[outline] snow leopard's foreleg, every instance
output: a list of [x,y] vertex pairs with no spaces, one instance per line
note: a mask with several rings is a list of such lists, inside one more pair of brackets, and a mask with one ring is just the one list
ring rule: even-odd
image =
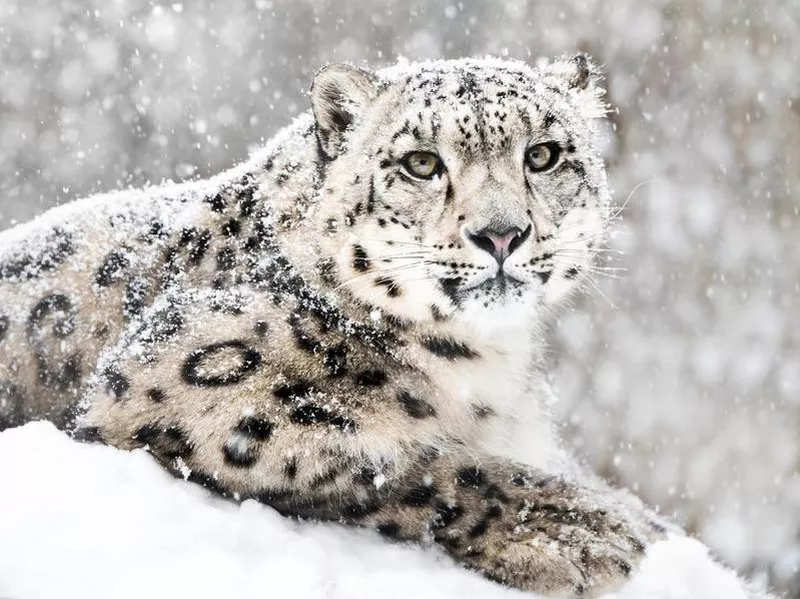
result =
[[417,466],[401,481],[393,482],[385,496],[386,502],[370,514],[357,520],[358,524],[374,526],[383,534],[398,539],[414,540],[429,539],[440,545],[458,561],[492,579],[517,588],[558,596],[590,596],[618,586],[633,572],[649,544],[663,535],[664,529],[644,512],[630,511],[611,501],[609,494],[576,485],[563,479],[512,464],[466,456],[446,456]]

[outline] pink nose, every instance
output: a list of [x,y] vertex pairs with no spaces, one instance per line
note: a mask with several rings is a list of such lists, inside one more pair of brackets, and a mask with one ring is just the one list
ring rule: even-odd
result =
[[517,228],[502,234],[494,233],[496,232],[487,231],[483,236],[490,240],[494,247],[494,253],[504,253],[508,254],[510,246],[513,240],[518,237],[520,233]]
[[504,231],[497,231],[488,229],[484,229],[475,233],[467,233],[468,237],[476,246],[491,254],[500,264],[523,243],[531,233],[531,228],[530,224],[524,231],[516,227],[509,228]]

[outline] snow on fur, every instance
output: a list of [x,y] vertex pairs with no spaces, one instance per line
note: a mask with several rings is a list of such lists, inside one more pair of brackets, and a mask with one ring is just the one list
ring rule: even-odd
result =
[[[195,599],[239,596],[326,599],[434,597],[444,599],[534,597],[496,585],[458,567],[437,550],[385,543],[374,533],[327,524],[299,523],[282,517],[269,507],[249,501],[239,505],[214,497],[198,486],[171,477],[144,451],[123,452],[109,447],[74,443],[49,423],[38,422],[0,433],[0,463],[4,492],[0,494],[0,596],[4,599],[96,598],[189,597]],[[637,576],[623,589],[605,599],[744,599],[748,595],[735,575],[712,561],[705,546],[694,540],[677,537],[653,545]]]

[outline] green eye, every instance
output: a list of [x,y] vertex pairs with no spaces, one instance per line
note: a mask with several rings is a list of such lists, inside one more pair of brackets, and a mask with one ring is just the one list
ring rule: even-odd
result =
[[430,179],[435,175],[441,174],[444,169],[443,161],[435,154],[428,152],[412,152],[407,154],[401,159],[401,163],[412,176],[422,179]]
[[557,162],[559,158],[561,149],[557,143],[553,142],[548,142],[531,146],[526,153],[526,162],[531,171],[536,172],[541,172],[552,168]]

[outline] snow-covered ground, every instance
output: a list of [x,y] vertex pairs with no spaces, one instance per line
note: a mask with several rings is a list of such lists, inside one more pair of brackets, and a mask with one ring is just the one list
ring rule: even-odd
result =
[[[145,451],[126,452],[105,446],[76,444],[48,423],[38,422],[0,433],[0,468],[3,491],[0,495],[0,595],[3,599],[150,598],[291,597],[295,599],[491,598],[532,597],[496,585],[458,567],[437,550],[390,544],[370,532],[328,524],[300,523],[285,519],[269,508],[251,501],[238,505],[213,496],[199,486],[170,477]],[[712,561],[703,545],[691,539],[675,537],[652,547],[637,576],[621,591],[605,599],[745,599],[746,593],[735,575]]]

